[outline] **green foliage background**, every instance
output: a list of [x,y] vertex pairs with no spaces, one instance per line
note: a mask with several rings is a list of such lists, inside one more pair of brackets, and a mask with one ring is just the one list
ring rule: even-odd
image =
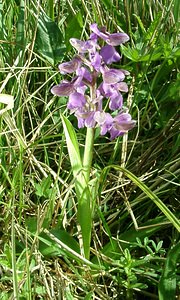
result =
[[[180,171],[179,148],[179,110],[180,90],[179,61],[180,57],[179,38],[179,0],[158,0],[151,1],[109,0],[82,1],[76,0],[50,1],[6,0],[0,2],[0,93],[13,95],[15,100],[14,109],[0,115],[0,291],[1,299],[140,299],[174,299],[180,295],[180,275],[178,267],[180,262],[179,225],[179,175]],[[129,70],[128,84],[130,89],[129,96],[124,99],[138,125],[128,135],[112,142],[106,137],[100,137],[97,130],[95,137],[92,174],[98,193],[93,218],[91,250],[90,260],[86,260],[82,255],[77,220],[77,203],[74,191],[74,182],[65,139],[61,115],[67,117],[74,127],[81,155],[86,134],[85,130],[77,130],[77,123],[74,117],[67,112],[66,105],[67,99],[55,97],[50,93],[50,88],[62,79],[57,67],[60,62],[68,60],[74,53],[68,39],[72,37],[87,39],[89,32],[89,25],[96,21],[100,27],[105,25],[109,32],[123,31],[129,34],[130,42],[118,49],[123,55],[121,62],[122,68]],[[4,108],[2,103],[0,109]]]

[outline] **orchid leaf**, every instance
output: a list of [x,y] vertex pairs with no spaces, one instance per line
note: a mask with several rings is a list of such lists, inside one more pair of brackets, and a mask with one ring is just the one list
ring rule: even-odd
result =
[[175,299],[176,289],[176,268],[178,261],[179,256],[180,258],[180,242],[178,242],[169,252],[167,258],[163,272],[159,284],[158,293],[159,291],[159,299],[162,300],[171,299]]
[[77,138],[73,127],[69,120],[64,116],[62,114],[61,117],[65,134],[68,151],[72,169],[74,177],[75,179],[79,173],[82,171],[82,159],[81,161],[79,146]]
[[62,40],[62,35],[60,30],[56,23],[44,13],[41,13],[38,19],[37,31],[35,43],[35,46],[37,50],[49,63],[53,65],[62,60],[62,58],[64,54],[64,48]]
[[86,258],[88,258],[90,249],[91,229],[91,222],[92,224],[91,216],[91,212],[90,201],[92,197],[91,193],[89,189],[88,183],[86,180],[86,173],[83,169],[82,161],[80,156],[80,152],[77,138],[74,129],[72,125],[66,117],[62,115],[61,117],[65,134],[68,151],[72,169],[75,183],[75,187],[78,204],[78,220],[81,228],[84,250],[84,254]]

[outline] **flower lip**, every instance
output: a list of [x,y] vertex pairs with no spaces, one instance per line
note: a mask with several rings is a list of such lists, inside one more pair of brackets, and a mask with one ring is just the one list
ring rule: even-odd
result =
[[108,39],[108,34],[104,33],[105,29],[104,31],[105,28],[102,29],[104,30],[99,30],[99,29],[96,23],[94,23],[90,25],[91,32],[92,30],[96,35],[100,37],[104,40],[106,41],[107,37]]
[[109,108],[112,110],[117,110],[121,108],[122,108],[123,102],[123,98],[121,94],[122,93],[117,92],[119,91],[114,91],[114,92],[110,98]]
[[85,53],[89,51],[93,50],[96,44],[95,41],[91,40],[83,41],[80,40],[75,38],[71,38],[70,41],[71,45],[80,53]]
[[51,93],[58,96],[68,96],[75,91],[74,85],[71,82],[65,81],[63,82],[62,82],[58,85],[53,86],[51,89]]
[[61,74],[73,73],[74,72],[77,70],[81,63],[81,59],[79,57],[75,57],[70,61],[59,64],[59,66],[58,67]]
[[120,61],[121,57],[118,52],[117,52],[113,46],[109,45],[105,45],[105,46],[101,48],[100,53],[101,57],[102,55],[103,61],[107,64],[111,64],[111,63]]
[[110,33],[106,31],[104,27],[101,29],[100,30],[95,22],[94,24],[90,25],[90,29],[98,36],[101,38],[106,41],[106,43],[112,46],[117,46],[128,41],[129,40],[129,36],[125,33],[114,33],[110,34]]
[[128,113],[121,113],[115,117],[114,120],[114,128],[120,131],[126,132],[134,127],[136,123],[136,121],[132,120],[131,115]]
[[103,79],[104,83],[108,85],[108,84],[112,85],[110,84],[115,84],[121,81],[123,81],[125,77],[124,73],[120,70],[116,69],[108,69],[110,70],[105,70],[103,74]]
[[95,121],[99,124],[101,125],[104,124],[104,123],[106,119],[106,113],[103,111],[96,111],[94,117]]
[[75,93],[71,93],[69,97],[69,100],[67,105],[68,109],[71,109],[80,108],[84,106],[86,102],[86,99],[84,95],[78,92],[73,92]]
[[129,36],[125,33],[112,33],[114,34],[109,34],[108,38],[106,39],[106,43],[112,46],[117,46],[126,42],[129,40]]
[[132,120],[130,121],[124,122],[126,121],[119,123],[115,123],[114,126],[116,129],[122,132],[126,132],[133,128],[134,128],[134,127],[136,123],[136,121]]
[[124,92],[128,92],[128,84],[127,86],[126,82],[120,82],[116,84],[116,87],[119,91]]
[[95,121],[97,122],[101,129],[101,135],[105,135],[107,132],[107,131],[111,129],[113,123],[113,119],[111,115],[108,113],[103,112],[105,111],[97,111],[94,116]]

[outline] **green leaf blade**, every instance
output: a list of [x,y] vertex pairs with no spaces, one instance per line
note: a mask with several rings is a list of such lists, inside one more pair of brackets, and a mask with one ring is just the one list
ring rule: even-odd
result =
[[48,17],[45,13],[41,13],[38,19],[37,30],[35,45],[35,46],[37,50],[49,63],[53,65],[62,60],[64,53],[64,47],[62,41],[62,35],[59,28],[55,22]]

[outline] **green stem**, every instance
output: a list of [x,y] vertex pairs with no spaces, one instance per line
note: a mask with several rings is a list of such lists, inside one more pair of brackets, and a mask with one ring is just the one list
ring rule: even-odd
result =
[[93,154],[94,136],[94,128],[87,128],[86,137],[84,153],[83,163],[84,175],[87,185],[88,183],[90,178],[90,174],[92,163]]

